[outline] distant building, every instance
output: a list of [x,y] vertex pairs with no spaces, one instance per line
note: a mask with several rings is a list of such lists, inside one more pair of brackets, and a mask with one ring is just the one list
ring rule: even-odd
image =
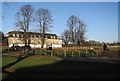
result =
[[[12,32],[8,32],[6,35],[6,36],[8,39],[8,44],[10,48],[11,46],[12,48],[13,44],[17,44],[19,46],[25,46],[25,41],[23,40],[23,36],[24,32],[18,31],[10,31]],[[53,48],[62,47],[62,39],[58,36],[55,34],[50,34],[46,33],[44,39],[45,37],[44,48],[46,48],[46,44],[47,45],[51,44]],[[28,39],[27,43],[32,47],[30,48],[41,48],[41,33],[28,32]]]

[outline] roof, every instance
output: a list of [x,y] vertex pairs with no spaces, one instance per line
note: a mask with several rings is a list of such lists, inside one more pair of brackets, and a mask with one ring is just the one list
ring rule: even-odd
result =
[[[20,34],[25,33],[21,31],[11,31],[6,34],[9,34],[13,33]],[[54,34],[45,33],[45,35],[50,36],[56,36],[58,35]],[[41,35],[42,33],[30,32],[27,33],[30,34],[34,34]]]

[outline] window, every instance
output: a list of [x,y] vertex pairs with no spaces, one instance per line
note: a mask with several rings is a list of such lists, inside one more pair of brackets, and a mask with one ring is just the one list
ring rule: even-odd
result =
[[38,44],[40,44],[40,40],[39,39]]
[[23,37],[23,34],[21,34],[21,37]]
[[13,37],[15,37],[15,34],[13,34]]
[[36,40],[34,40],[34,44],[36,44]]
[[54,44],[55,44],[54,40],[53,43]]
[[58,40],[57,43],[58,44],[59,44]]
[[19,44],[19,40],[17,40],[17,44]]
[[19,37],[19,34],[17,34],[17,37]]
[[13,40],[13,45],[15,42],[15,40]]
[[62,41],[60,41],[60,44],[62,44]]
[[23,44],[23,40],[21,40],[21,44]]
[[30,43],[32,44],[32,39]]
[[28,45],[28,41],[27,39],[27,43]]

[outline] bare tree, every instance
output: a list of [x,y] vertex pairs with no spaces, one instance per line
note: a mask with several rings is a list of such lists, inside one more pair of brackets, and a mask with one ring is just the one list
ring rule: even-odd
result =
[[25,42],[25,46],[29,43],[27,42],[28,40],[28,33],[30,24],[33,20],[33,16],[34,10],[32,6],[30,5],[23,5],[20,9],[15,15],[16,20],[15,24],[18,29],[23,31],[24,32],[23,39]]
[[65,44],[66,47],[70,41],[70,34],[69,30],[66,30],[62,33],[61,38],[62,36],[62,40]]
[[77,44],[80,46],[81,45],[82,45],[85,40],[86,27],[86,25],[82,22],[79,21],[79,26],[77,30],[76,37]]
[[53,26],[51,25],[53,21],[51,15],[50,11],[47,9],[41,8],[39,9],[35,12],[36,17],[37,27],[40,33],[42,33],[41,36],[41,48],[43,48],[45,39],[44,36],[45,38],[45,33],[50,31],[50,28]]
[[76,36],[77,30],[79,26],[79,20],[80,22],[79,18],[73,15],[70,17],[69,18],[67,21],[67,25],[69,29],[71,35],[69,36],[71,36],[71,40],[69,41],[72,41],[74,46],[76,41]]

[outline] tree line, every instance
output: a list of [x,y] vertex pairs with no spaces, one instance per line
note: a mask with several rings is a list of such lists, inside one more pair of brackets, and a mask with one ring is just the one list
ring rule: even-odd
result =
[[[15,15],[15,26],[16,26],[18,30],[20,30],[24,32],[23,39],[25,41],[25,45],[26,45],[30,44],[27,42],[29,40],[28,33],[30,29],[30,24],[35,23],[35,27],[36,31],[37,31],[42,34],[41,37],[41,48],[43,48],[45,39],[44,36],[45,38],[45,33],[49,32],[53,26],[52,27],[53,20],[51,14],[51,13],[48,9],[42,8],[37,9],[39,10],[34,10],[33,6],[31,5],[23,5]],[[61,36],[62,38],[64,44],[65,42],[65,45],[68,45],[70,41],[71,43],[72,41],[73,45],[78,44],[78,45],[82,45],[82,44],[85,40],[86,25],[79,19],[79,17],[73,15],[69,17],[66,23],[67,23],[67,25],[68,29],[63,32]]]

